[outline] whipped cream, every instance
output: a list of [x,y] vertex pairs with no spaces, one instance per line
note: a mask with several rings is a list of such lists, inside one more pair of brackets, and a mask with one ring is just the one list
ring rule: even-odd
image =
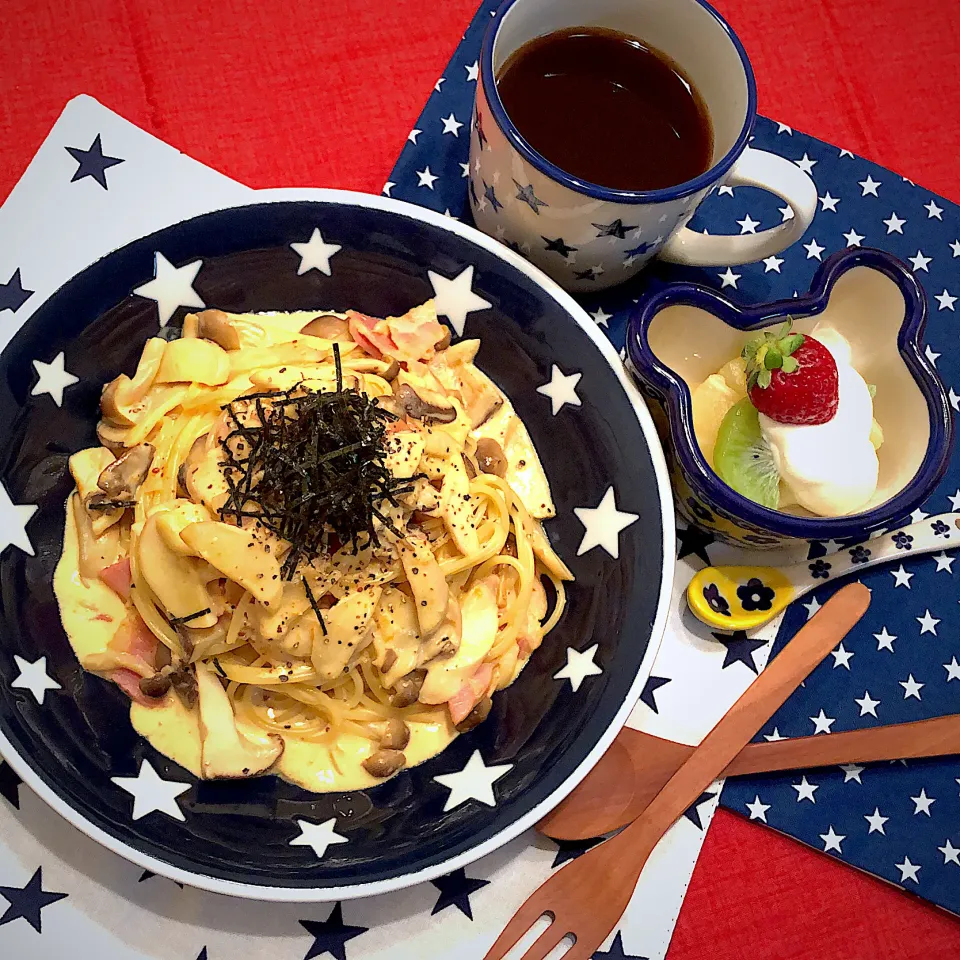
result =
[[876,491],[879,467],[877,454],[870,440],[873,417],[873,404],[867,383],[851,364],[851,347],[844,337],[833,329],[816,327],[811,335],[832,354],[838,369],[839,404],[836,413],[830,421],[816,425],[796,425],[779,423],[760,413],[759,423],[764,438],[768,444],[781,477],[793,493],[798,504],[815,514],[826,517],[842,516],[862,509]]

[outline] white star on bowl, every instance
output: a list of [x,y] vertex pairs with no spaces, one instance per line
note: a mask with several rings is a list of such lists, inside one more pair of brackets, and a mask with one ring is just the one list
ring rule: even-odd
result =
[[554,675],[554,679],[561,680],[565,679],[569,680],[573,692],[577,692],[586,677],[603,674],[602,669],[593,661],[599,645],[595,644],[586,650],[581,652],[569,646],[566,651],[567,664]]
[[143,759],[137,777],[112,777],[111,781],[134,797],[132,820],[138,820],[156,811],[161,812],[179,821],[184,821],[185,817],[175,798],[190,789],[190,784],[176,781],[168,781],[161,778],[148,760]]
[[574,513],[586,529],[576,555],[581,555],[598,546],[602,547],[612,558],[619,559],[619,534],[639,518],[638,514],[617,510],[615,490],[610,486],[605,493],[599,505],[595,508],[578,507],[574,509]]
[[467,316],[470,313],[490,308],[492,304],[473,292],[472,285],[474,268],[471,264],[452,279],[428,269],[428,277],[433,288],[435,297],[435,306],[437,314],[448,318],[458,336],[462,336]]
[[62,351],[49,363],[37,360],[32,361],[38,375],[38,380],[31,391],[31,395],[36,396],[46,393],[50,395],[58,407],[62,406],[63,393],[66,388],[78,382],[79,378],[65,370],[65,357]]
[[181,267],[175,267],[159,252],[155,252],[155,272],[154,279],[134,289],[133,293],[144,298],[154,300],[157,305],[160,326],[164,328],[180,306],[204,309],[205,304],[193,288],[193,284],[203,264],[203,260],[196,260]]
[[13,688],[28,689],[33,695],[39,705],[43,705],[46,691],[61,689],[61,685],[46,673],[46,657],[42,656],[32,664],[18,655],[14,655],[14,661],[20,672],[18,677],[10,683]]
[[474,750],[464,769],[458,772],[436,776],[432,779],[451,790],[442,811],[446,812],[469,800],[473,799],[492,807],[497,805],[492,785],[512,768],[513,764],[494,765],[489,767],[485,765],[479,750]]
[[38,508],[32,504],[14,504],[5,489],[0,483],[0,551],[8,545],[14,545],[30,556],[34,556],[34,550],[26,530],[26,525]]
[[331,818],[320,824],[315,824],[298,818],[297,823],[302,833],[290,841],[290,845],[303,845],[311,847],[318,859],[323,858],[329,846],[348,842],[348,838],[342,836],[335,833],[336,818]]
[[580,372],[565,375],[557,365],[553,364],[551,370],[551,379],[549,383],[537,387],[537,392],[550,398],[552,406],[552,413],[555,417],[565,404],[569,404],[573,406],[581,406],[581,401],[576,392],[576,387],[582,376]]
[[302,259],[296,273],[300,276],[313,269],[317,269],[326,276],[331,276],[330,258],[342,249],[341,245],[326,243],[323,239],[320,229],[315,227],[308,242],[294,242],[289,245]]

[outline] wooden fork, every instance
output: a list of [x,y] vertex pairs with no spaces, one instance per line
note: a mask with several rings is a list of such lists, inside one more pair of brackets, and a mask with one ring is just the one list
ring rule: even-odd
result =
[[637,820],[615,837],[590,850],[558,871],[526,900],[486,955],[485,960],[501,960],[544,913],[550,916],[551,924],[524,954],[522,960],[542,960],[568,935],[576,940],[563,960],[589,960],[618,922],[628,904],[647,859],[667,830],[723,771],[811,671],[853,627],[869,606],[870,591],[858,582],[843,587],[808,621],[712,730]]

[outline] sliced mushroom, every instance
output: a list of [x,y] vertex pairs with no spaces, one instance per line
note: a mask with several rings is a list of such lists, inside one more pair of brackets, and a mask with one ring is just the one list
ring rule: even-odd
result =
[[381,588],[377,587],[350,594],[337,602],[323,614],[326,632],[314,631],[311,658],[315,671],[322,682],[334,679],[347,669],[372,640],[370,629],[374,613],[380,600]]
[[[205,628],[215,625],[217,618],[212,611],[213,602],[206,588],[206,583],[195,558],[172,551],[166,543],[158,525],[160,514],[155,513],[146,519],[137,539],[137,563],[140,573],[167,613],[174,621],[189,618],[190,625],[195,628]],[[200,616],[193,616],[200,611],[208,611]],[[194,528],[204,524],[193,524]]]
[[460,723],[456,724],[456,729],[460,732],[468,732],[484,721],[488,716],[492,707],[492,700],[489,696],[482,699]]
[[156,516],[159,531],[167,547],[175,553],[185,556],[194,556],[193,552],[181,538],[180,533],[185,527],[193,523],[208,521],[212,519],[210,513],[204,505],[185,499],[179,499],[172,502],[168,508],[157,512]]
[[391,382],[395,380],[399,374],[401,369],[399,362],[395,358],[381,375],[384,380]]
[[122,455],[125,448],[125,439],[128,433],[128,427],[116,423],[108,419],[101,419],[98,423],[96,432],[101,444],[116,457]]
[[171,668],[164,671],[171,681],[172,687],[187,708],[192,709],[197,703],[199,695],[197,677],[194,669],[190,666],[184,664],[176,668]]
[[258,775],[269,769],[283,753],[284,741],[278,736],[270,735],[258,743],[239,732],[231,704],[223,686],[214,671],[206,663],[198,663],[196,669],[200,710],[201,754],[202,775],[205,779],[226,778],[239,778]]
[[411,535],[396,544],[403,568],[414,595],[421,636],[427,637],[440,626],[446,613],[449,592],[446,580],[432,549],[430,542],[424,537]]
[[409,384],[404,383],[399,386],[396,394],[398,402],[405,414],[413,419],[443,423],[453,422],[457,417],[457,410],[453,407],[442,407],[436,406],[422,399]]
[[110,527],[122,518],[123,508],[105,498],[97,484],[101,471],[114,461],[111,451],[103,447],[92,447],[77,452],[69,458],[69,468],[81,500],[88,513],[94,537],[99,537]]
[[153,461],[155,450],[154,445],[147,443],[141,443],[129,449],[102,470],[98,477],[97,486],[111,498],[133,498],[140,486],[146,478]]
[[434,348],[438,352],[446,350],[450,347],[452,337],[450,327],[445,327],[443,337],[435,343]]
[[282,594],[283,585],[280,576],[280,567],[275,555],[267,552],[263,545],[248,530],[218,521],[205,521],[191,524],[182,529],[180,536],[196,554],[206,560],[226,577],[238,583],[251,592],[258,601],[268,606],[278,601]]
[[226,313],[216,309],[207,309],[196,314],[196,333],[197,337],[213,341],[227,351],[237,350],[241,348],[240,338],[237,330]]
[[145,344],[133,378],[122,374],[104,387],[101,396],[101,410],[105,417],[116,423],[129,425],[134,423],[134,419],[130,412],[129,408],[143,399],[153,383],[159,370],[168,345],[162,338],[156,337],[148,340]]
[[501,478],[505,477],[507,468],[507,460],[499,443],[491,438],[484,437],[477,440],[476,457],[478,465],[483,473],[495,475]]
[[73,494],[71,498],[73,517],[77,532],[79,559],[78,571],[83,579],[92,580],[98,578],[101,571],[121,560],[121,545],[118,525],[112,525],[98,537],[94,533],[91,519],[78,494]]
[[388,587],[384,592],[375,616],[374,645],[384,685],[389,688],[400,678],[407,674],[417,666],[420,638],[414,600],[395,587]]
[[416,670],[396,681],[393,687],[393,694],[391,698],[391,705],[398,708],[410,706],[417,701],[426,675],[426,670]]
[[218,344],[210,340],[189,338],[182,339],[168,343],[156,376],[156,382],[161,383],[192,382],[210,386],[222,385],[231,378],[231,363],[225,350]]
[[389,777],[405,766],[407,757],[401,751],[392,749],[380,749],[363,761],[362,766],[371,776],[382,779]]
[[349,326],[346,320],[331,314],[316,316],[302,327],[300,332],[307,335],[338,342],[352,342],[349,330]]
[[449,461],[440,494],[440,509],[444,524],[460,552],[467,556],[474,554],[479,551],[480,545],[474,517],[473,502],[470,492],[470,484],[462,463],[457,457]]

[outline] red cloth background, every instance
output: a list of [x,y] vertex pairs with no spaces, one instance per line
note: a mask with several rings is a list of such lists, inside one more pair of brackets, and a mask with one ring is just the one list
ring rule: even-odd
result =
[[[270,0],[0,0],[0,198],[5,198],[69,98],[84,92],[194,157],[251,186],[333,186],[378,192],[429,92],[474,12],[476,0],[316,0],[310,4]],[[757,72],[761,112],[901,172],[947,198],[960,201],[960,4],[952,0],[713,0],[744,40]],[[960,921],[775,833],[720,810],[711,828],[679,919],[668,960],[947,960],[960,957]]]

